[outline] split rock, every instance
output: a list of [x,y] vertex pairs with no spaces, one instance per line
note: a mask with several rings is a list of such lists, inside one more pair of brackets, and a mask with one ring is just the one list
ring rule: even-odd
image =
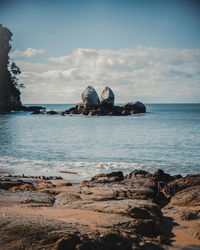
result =
[[88,86],[83,92],[81,96],[84,104],[93,105],[98,105],[100,103],[98,95],[96,91],[92,86]]
[[114,104],[114,94],[112,90],[108,87],[105,87],[102,93],[101,97],[101,101],[102,105],[109,106],[113,106]]

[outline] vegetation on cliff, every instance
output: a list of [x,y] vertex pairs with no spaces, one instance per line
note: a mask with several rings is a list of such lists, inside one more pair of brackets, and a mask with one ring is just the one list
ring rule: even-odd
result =
[[11,31],[7,28],[3,27],[1,23],[0,26],[0,112],[8,112],[12,110],[19,110],[21,106],[20,95],[19,87],[23,87],[18,83],[18,79],[17,77],[21,72],[20,68],[13,62],[10,62],[9,53],[12,47],[10,42],[12,41],[12,35]]

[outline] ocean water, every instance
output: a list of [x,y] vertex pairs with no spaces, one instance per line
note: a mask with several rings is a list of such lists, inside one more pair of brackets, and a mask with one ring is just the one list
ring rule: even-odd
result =
[[[200,172],[200,104],[146,104],[147,109],[147,113],[143,114],[121,117],[87,117],[78,115],[68,116],[62,116],[32,115],[28,112],[13,112],[7,115],[0,115],[0,170],[12,172],[11,173],[31,175],[56,175],[64,177],[66,179],[86,179],[98,173],[122,170],[126,174],[136,169],[142,169],[148,171],[153,172],[160,168],[171,174],[181,174],[184,176],[188,174]],[[66,104],[52,104],[44,105],[48,109],[52,109],[60,112],[65,110],[74,105]],[[60,170],[75,171],[79,173],[78,175],[59,174]]]

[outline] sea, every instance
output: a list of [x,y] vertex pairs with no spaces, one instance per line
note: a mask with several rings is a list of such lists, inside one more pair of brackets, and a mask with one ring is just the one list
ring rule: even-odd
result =
[[[7,172],[14,174],[54,176],[60,176],[66,179],[70,179],[79,180],[88,179],[99,173],[106,173],[114,171],[122,171],[125,175],[136,169],[148,171],[152,173],[158,169],[162,169],[167,172],[173,175],[178,174],[185,176],[188,174],[195,174],[200,172],[200,104],[145,104],[147,109],[147,113],[135,115],[118,117],[92,117],[77,115],[32,115],[31,112],[11,112],[10,114],[0,115],[0,171]],[[54,110],[59,113],[73,106],[72,104],[41,104],[49,110]],[[61,171],[69,171],[76,172],[79,174],[64,174],[59,172]]]

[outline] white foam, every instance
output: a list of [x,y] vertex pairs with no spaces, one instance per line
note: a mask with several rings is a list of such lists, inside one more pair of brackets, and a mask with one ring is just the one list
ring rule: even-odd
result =
[[[48,176],[53,175],[60,175],[66,179],[66,174],[60,174],[60,171],[71,171],[80,173],[76,177],[72,175],[72,178],[86,179],[91,177],[99,173],[105,173],[115,171],[122,171],[126,174],[136,169],[145,169],[150,168],[139,164],[134,163],[120,162],[77,162],[55,161],[51,161],[49,162],[41,160],[31,160],[24,158],[16,158],[8,156],[3,156],[5,157],[0,157],[0,169],[7,171],[12,170],[10,171],[17,174],[34,175],[44,175]],[[70,177],[71,179],[71,174]]]

